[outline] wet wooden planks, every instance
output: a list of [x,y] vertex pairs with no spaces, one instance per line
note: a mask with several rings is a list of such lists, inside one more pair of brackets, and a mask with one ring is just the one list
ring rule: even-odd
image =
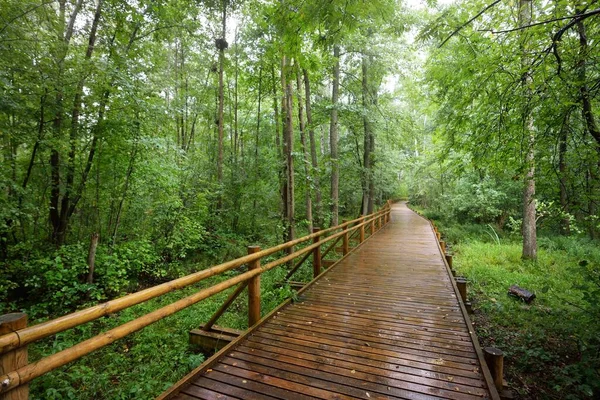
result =
[[303,292],[297,301],[278,310],[252,331],[234,343],[212,362],[199,369],[177,385],[166,397],[176,399],[389,399],[465,399],[498,398],[495,389],[488,389],[489,372],[482,370],[480,352],[469,329],[468,318],[458,302],[457,295],[429,223],[408,209],[405,204],[395,204],[393,208],[392,221]]

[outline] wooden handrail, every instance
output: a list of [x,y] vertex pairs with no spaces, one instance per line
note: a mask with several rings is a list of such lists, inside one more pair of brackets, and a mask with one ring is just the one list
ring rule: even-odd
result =
[[[167,293],[193,284],[209,277],[246,264],[255,265],[252,269],[158,309],[143,316],[79,343],[71,347],[20,368],[0,377],[0,394],[7,392],[32,380],[48,372],[80,358],[115,341],[203,300],[239,284],[243,287],[254,278],[305,253],[312,253],[315,248],[348,234],[350,230],[355,230],[390,213],[390,207],[388,203],[382,209],[366,217],[362,217],[330,228],[313,233],[301,238],[227,262],[187,276],[96,306],[64,316],[48,322],[15,331],[0,337],[0,354],[48,336],[96,319],[106,314],[113,313]],[[338,229],[342,230],[313,243],[301,249],[262,266],[259,263],[261,258],[309,240],[318,238]],[[348,225],[358,221],[362,222],[348,229]]]
[[288,248],[335,230],[340,226],[336,226],[321,231],[317,233],[308,235],[253,254],[244,256],[180,278],[116,299],[42,323],[25,328],[0,337],[0,355],[14,349],[66,330],[133,306],[168,293],[181,289],[211,277]]

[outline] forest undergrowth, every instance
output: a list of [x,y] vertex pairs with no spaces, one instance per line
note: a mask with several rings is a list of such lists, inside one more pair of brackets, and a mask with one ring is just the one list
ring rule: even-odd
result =
[[[600,391],[600,250],[597,243],[584,237],[565,237],[542,231],[539,238],[539,254],[537,262],[521,260],[521,244],[517,234],[487,224],[461,223],[440,217],[440,213],[424,210],[424,214],[434,219],[449,247],[457,274],[468,279],[468,295],[473,303],[474,313],[472,317],[481,345],[497,347],[505,353],[505,378],[519,399],[575,399],[598,398]],[[536,294],[536,298],[529,304],[508,295],[510,285],[517,285]]]

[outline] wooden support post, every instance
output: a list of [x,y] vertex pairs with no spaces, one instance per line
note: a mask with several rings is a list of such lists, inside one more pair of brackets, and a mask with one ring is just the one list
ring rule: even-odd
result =
[[448,265],[451,270],[453,269],[453,259],[452,255],[448,254],[446,254],[445,257]]
[[456,280],[456,284],[458,288],[463,303],[467,303],[467,289],[466,284],[467,286],[467,281],[465,278],[461,277],[457,277]]
[[438,241],[440,241],[441,237],[441,235],[439,231],[436,231],[436,236]]
[[500,394],[503,390],[503,352],[497,348],[489,347],[484,348],[484,358],[492,376],[495,386]]
[[[251,327],[257,323],[260,319],[261,300],[260,297],[260,274],[248,280],[248,326]],[[260,259],[258,259],[248,264],[248,271],[260,268]],[[247,246],[248,254],[253,254],[258,252],[261,250],[259,246]]]
[[440,241],[439,244],[440,242],[441,251],[442,249],[442,254],[444,254],[444,256],[446,252],[446,248],[445,241]]
[[383,227],[385,223],[384,218],[384,214],[382,214],[381,216],[380,214],[379,221],[379,227],[380,229],[383,228]]
[[[365,239],[365,226],[363,225],[360,227],[359,236],[359,243],[362,243]],[[365,219],[364,215],[363,217],[362,215],[360,220],[359,223],[359,224],[363,224],[364,223]]]
[[[348,226],[347,224],[344,228],[343,240],[342,249],[342,253],[344,256],[348,254],[349,250],[349,241]],[[348,221],[347,220],[343,220],[344,223]]]
[[[6,375],[28,364],[28,354],[27,347],[25,346],[0,355],[0,376]],[[27,315],[23,313],[13,313],[0,316],[0,336],[22,329],[27,327]],[[0,400],[27,400],[29,396],[29,386],[25,384],[0,395]],[[4,382],[0,382],[4,386]]]
[[[316,278],[321,272],[321,250],[320,246],[316,246],[313,250],[313,278]],[[321,240],[320,236],[313,238],[313,243],[317,243]],[[313,233],[316,233],[320,231],[320,228],[316,227],[313,228]]]
[[372,236],[375,232],[375,219],[372,219],[370,225],[370,233]]

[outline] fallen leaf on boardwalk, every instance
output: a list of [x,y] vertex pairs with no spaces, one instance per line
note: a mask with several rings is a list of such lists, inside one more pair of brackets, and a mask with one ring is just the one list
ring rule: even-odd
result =
[[391,389],[388,385],[387,390],[390,391],[391,391]]
[[206,372],[208,373],[214,371],[211,369],[207,369]]
[[237,362],[235,362],[234,361],[233,366],[236,366],[237,364]]
[[473,372],[478,373],[479,372],[479,368],[475,368],[474,367]]
[[247,381],[245,380],[243,380],[242,383],[247,383]]
[[352,374],[355,374],[356,372],[354,369],[350,371]]
[[454,387],[455,392],[456,391],[460,391],[460,388],[458,387]]
[[366,342],[365,343],[364,342],[365,346],[370,347],[370,344]]
[[366,395],[369,399],[370,398],[370,394],[367,392],[366,391]]
[[433,363],[437,365],[443,365],[445,361],[441,358],[433,360]]
[[448,381],[452,382],[454,378],[455,377],[449,376],[447,378]]
[[312,321],[308,321],[310,322],[307,322],[307,324],[312,324]]

